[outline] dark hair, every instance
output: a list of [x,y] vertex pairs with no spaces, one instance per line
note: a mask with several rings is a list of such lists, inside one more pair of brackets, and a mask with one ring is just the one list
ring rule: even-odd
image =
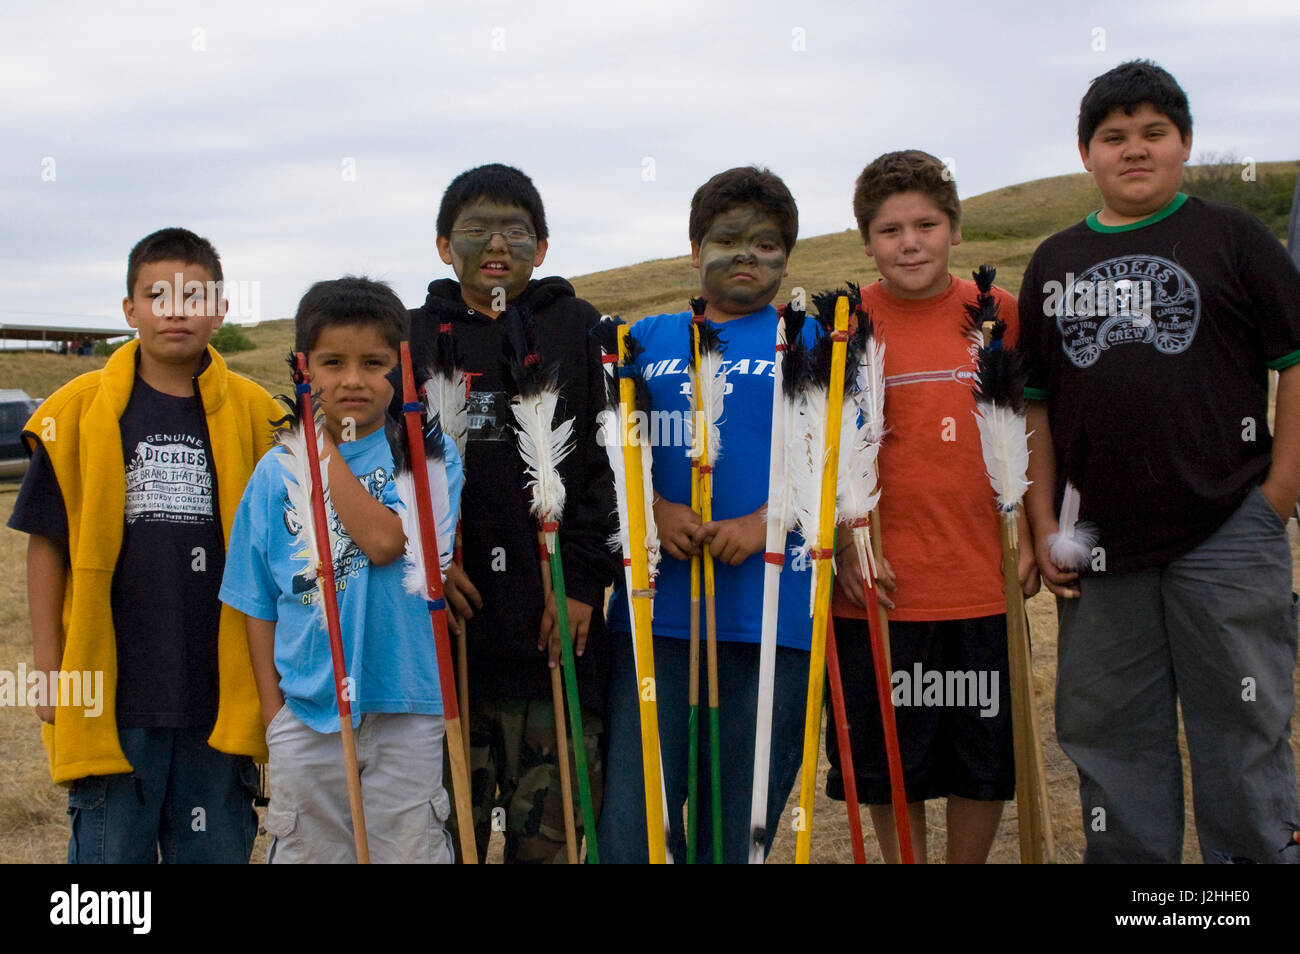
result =
[[295,350],[308,354],[315,346],[323,328],[340,325],[373,326],[380,330],[388,344],[395,349],[408,337],[410,316],[398,297],[387,284],[362,277],[346,276],[339,279],[314,283],[301,300],[294,319],[295,337]]
[[452,181],[444,193],[437,218],[436,231],[438,237],[448,237],[456,219],[465,206],[476,200],[482,199],[514,205],[529,213],[538,242],[547,239],[548,233],[541,197],[531,179],[519,169],[497,163],[477,167],[463,172]]
[[878,157],[865,167],[856,180],[853,196],[853,211],[864,242],[869,240],[869,226],[884,202],[895,194],[912,191],[921,192],[949,217],[951,226],[955,229],[960,225],[961,209],[955,181],[948,169],[938,158],[921,150],[905,150],[887,153]]
[[1134,60],[1122,64],[1095,78],[1091,83],[1081,102],[1078,123],[1078,136],[1080,144],[1087,147],[1099,125],[1118,108],[1130,117],[1142,104],[1148,104],[1175,124],[1184,142],[1192,130],[1192,121],[1187,96],[1172,75],[1150,60]]
[[692,199],[688,226],[689,240],[702,244],[704,236],[717,217],[743,204],[754,206],[777,222],[787,254],[794,248],[798,229],[798,216],[796,204],[785,183],[768,169],[751,166],[733,168],[713,176],[697,190]]
[[127,297],[134,297],[134,286],[141,267],[156,262],[172,260],[180,261],[188,265],[199,265],[208,270],[216,282],[224,281],[218,252],[209,241],[184,228],[172,227],[156,231],[141,239],[129,253],[127,267]]

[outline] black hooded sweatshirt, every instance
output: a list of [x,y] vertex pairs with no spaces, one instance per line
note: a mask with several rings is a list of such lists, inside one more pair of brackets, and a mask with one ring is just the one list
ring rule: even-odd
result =
[[[536,522],[530,513],[526,473],[517,448],[509,404],[512,393],[506,357],[504,314],[496,320],[464,305],[458,282],[446,278],[430,284],[424,305],[410,311],[412,354],[426,354],[442,324],[448,324],[471,388],[461,511],[464,570],[484,601],[468,622],[470,699],[551,699],[547,656],[536,649],[544,604]],[[574,419],[574,450],[558,467],[567,493],[559,534],[567,596],[594,607],[586,650],[577,665],[582,704],[603,711],[610,656],[603,616],[604,593],[621,567],[607,542],[617,530],[613,480],[604,449],[596,442],[597,415],[604,406],[605,387],[598,349],[588,333],[601,316],[592,305],[575,297],[572,286],[561,277],[534,280],[508,305],[529,308],[535,316],[542,366],[557,368],[561,399],[555,420]]]

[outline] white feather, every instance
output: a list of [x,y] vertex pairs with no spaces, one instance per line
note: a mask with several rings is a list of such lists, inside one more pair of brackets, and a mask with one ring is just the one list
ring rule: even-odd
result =
[[652,581],[657,576],[661,558],[661,550],[653,508],[654,493],[652,478],[652,447],[648,440],[640,444],[642,480],[643,486],[642,491],[644,504],[646,530],[645,543],[649,568],[649,576]]
[[866,352],[860,360],[855,373],[854,399],[862,416],[862,425],[867,440],[879,444],[885,435],[884,414],[885,392],[884,358],[885,343],[873,335]]
[[869,439],[867,422],[858,412],[858,406],[847,401],[845,406],[853,411],[842,420],[841,461],[847,461],[847,467],[842,467],[838,489],[838,521],[851,527],[859,567],[865,573],[872,569],[868,534],[865,527],[852,525],[868,518],[879,502],[880,492],[878,484],[877,463],[880,444]]
[[[712,467],[721,457],[720,424],[723,418],[724,400],[727,372],[719,352],[701,352],[699,359],[699,373],[692,367],[689,372],[693,406],[689,429],[692,449],[691,456],[699,459],[706,449],[701,443],[701,433],[707,445],[707,460]],[[697,419],[703,424],[704,428],[698,428],[694,425]]]
[[1064,491],[1059,522],[1059,530],[1048,537],[1049,553],[1054,564],[1066,570],[1077,570],[1088,562],[1098,538],[1098,528],[1089,521],[1078,521],[1081,499],[1078,490],[1067,481]]
[[628,504],[623,441],[619,429],[619,413],[607,408],[598,414],[597,441],[605,449],[613,477],[616,496],[616,514],[618,529],[609,537],[608,544],[611,550],[621,554],[626,559],[630,558],[630,537],[628,527]]
[[[403,471],[396,476],[395,485],[399,501],[399,513],[406,538],[403,586],[407,593],[420,595],[424,599],[429,599],[413,472]],[[454,542],[455,516],[451,512],[445,458],[427,458],[426,462],[429,478],[430,494],[440,555],[440,569],[444,580],[446,568],[450,564]]]
[[527,398],[517,395],[510,404],[515,418],[519,452],[530,477],[527,486],[532,495],[531,513],[540,522],[558,522],[565,505],[565,489],[557,468],[572,449],[573,422],[570,418],[551,428],[559,397],[557,390],[547,387],[534,396]]
[[446,435],[450,437],[463,462],[468,432],[468,408],[465,373],[457,367],[451,375],[432,374],[425,387],[425,401],[429,419],[437,416]]
[[[276,456],[285,472],[283,477],[290,506],[298,523],[298,530],[294,537],[296,549],[291,556],[305,563],[304,577],[314,580],[321,562],[318,555],[312,498],[312,480],[305,431],[299,424],[276,431],[276,442],[287,451]],[[320,482],[325,494],[326,514],[331,513],[332,505],[329,497],[328,456],[324,456],[323,423],[318,417],[316,431]],[[324,601],[318,601],[322,610]],[[332,559],[332,553],[325,558]]]
[[1019,504],[1029,484],[1027,479],[1028,455],[1026,420],[1024,414],[1017,414],[1012,408],[985,401],[977,396],[975,413],[987,472],[998,501],[999,509],[1004,513],[1013,512]]
[[805,558],[816,547],[819,530],[821,497],[821,482],[826,450],[825,414],[827,389],[824,385],[810,385],[796,399],[794,427],[789,440],[787,457],[791,499],[791,512],[803,541],[797,552]]

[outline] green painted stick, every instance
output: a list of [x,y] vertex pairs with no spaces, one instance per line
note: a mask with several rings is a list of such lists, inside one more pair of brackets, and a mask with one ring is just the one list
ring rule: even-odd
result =
[[594,806],[591,794],[576,670],[576,663],[572,641],[561,556],[557,541],[558,524],[547,523],[543,526],[550,560],[552,584],[554,590],[571,731],[572,745],[578,781],[579,795],[583,815],[588,864],[599,864]]

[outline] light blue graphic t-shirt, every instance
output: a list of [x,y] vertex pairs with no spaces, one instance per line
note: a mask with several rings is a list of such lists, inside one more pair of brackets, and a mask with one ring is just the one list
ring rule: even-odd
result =
[[[770,305],[751,315],[716,324],[724,344],[723,356],[727,382],[720,428],[721,456],[713,462],[713,517],[715,521],[749,515],[767,503],[778,312]],[[690,312],[650,316],[635,323],[629,331],[645,349],[637,363],[648,384],[652,401],[653,482],[655,490],[669,501],[690,505],[691,457],[685,426],[690,410]],[[764,560],[761,550],[736,567],[714,560],[717,632],[719,640],[758,643],[761,635]],[[778,645],[808,650],[811,640],[810,563],[794,553],[802,539],[793,532],[786,539],[786,559],[781,571],[777,637]],[[663,552],[655,585],[653,634],[689,639],[690,561],[680,561]],[[621,577],[609,603],[608,626],[619,631],[630,631],[626,591]],[[805,321],[803,336],[810,346],[816,339],[815,320]],[[701,596],[701,634],[704,626]]]
[[[338,732],[339,724],[329,640],[318,582],[305,576],[307,565],[295,540],[299,520],[288,499],[281,457],[287,451],[277,447],[259,461],[235,515],[220,599],[250,617],[276,621],[275,661],[286,702],[296,718],[320,733]],[[432,626],[425,601],[403,590],[404,559],[376,567],[350,537],[331,506],[328,517],[345,665],[352,684],[351,704],[355,724],[365,712],[443,714]],[[382,428],[367,436],[338,447],[349,467],[372,496],[391,509],[399,510],[391,449]],[[457,512],[463,478],[461,462],[451,441],[444,439],[451,510]],[[438,545],[448,554],[453,542],[449,533]]]

